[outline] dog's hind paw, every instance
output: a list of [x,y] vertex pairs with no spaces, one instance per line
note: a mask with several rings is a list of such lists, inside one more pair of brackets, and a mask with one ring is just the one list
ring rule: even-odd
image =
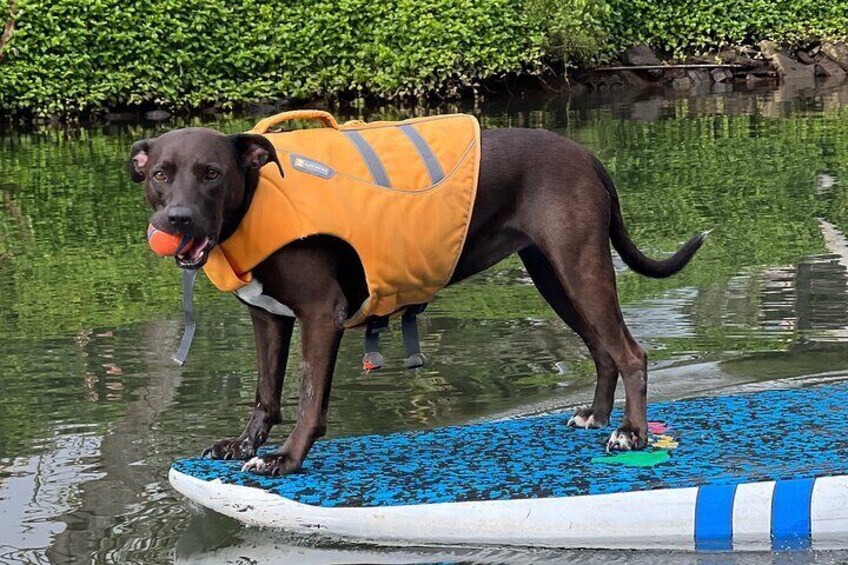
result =
[[571,427],[586,429],[597,429],[605,427],[608,422],[595,417],[592,408],[582,408],[575,411],[571,418],[568,420],[567,425]]
[[254,457],[246,462],[242,467],[242,472],[253,472],[261,475],[272,476],[276,476],[294,473],[301,469],[301,465],[297,463],[288,455],[284,453],[273,453]]
[[607,442],[606,449],[607,452],[614,451],[621,451],[640,450],[645,448],[647,444],[647,433],[643,434],[639,434],[637,430],[631,428],[626,426],[622,426],[613,432]]

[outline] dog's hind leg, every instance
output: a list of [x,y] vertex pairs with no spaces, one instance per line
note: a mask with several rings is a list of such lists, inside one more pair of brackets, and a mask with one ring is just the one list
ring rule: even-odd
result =
[[591,407],[578,409],[569,421],[570,426],[582,428],[601,428],[607,426],[613,405],[618,376],[618,370],[614,361],[606,351],[597,336],[577,313],[571,301],[559,282],[553,267],[537,246],[531,246],[518,253],[538,291],[562,320],[580,336],[589,350],[596,368],[597,378],[593,401]]
[[539,248],[549,260],[558,280],[568,297],[577,316],[583,321],[586,332],[592,334],[601,348],[612,358],[624,383],[626,396],[623,422],[617,430],[612,433],[607,445],[608,449],[627,450],[644,448],[647,444],[647,357],[645,352],[632,336],[625,324],[617,299],[615,272],[612,264],[610,247],[606,234],[587,227],[581,234],[573,227],[568,237],[555,241],[540,242]]
[[223,439],[216,442],[203,455],[209,454],[213,459],[248,459],[255,456],[257,448],[264,444],[273,425],[281,421],[280,407],[282,390],[294,324],[294,318],[274,315],[258,308],[250,307],[257,350],[258,376],[254,407],[248,424],[240,437],[233,439]]

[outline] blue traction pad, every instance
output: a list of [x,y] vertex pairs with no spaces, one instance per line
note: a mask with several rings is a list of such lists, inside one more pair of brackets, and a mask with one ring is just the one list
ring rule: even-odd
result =
[[[316,442],[300,473],[282,477],[265,477],[240,471],[243,462],[192,458],[175,461],[173,469],[193,477],[258,488],[301,503],[329,507],[360,507],[468,501],[563,497],[709,485],[722,485],[848,474],[848,383],[650,404],[648,421],[664,423],[676,447],[652,466],[640,467],[606,463],[604,445],[613,427],[601,430],[579,430],[567,427],[570,412],[518,419],[438,428],[420,432],[360,436]],[[617,410],[611,422],[617,422],[622,414]]]

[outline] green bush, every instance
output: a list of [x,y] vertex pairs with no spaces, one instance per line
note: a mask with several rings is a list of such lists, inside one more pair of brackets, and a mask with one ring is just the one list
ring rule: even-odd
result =
[[[387,3],[368,0],[234,0],[11,0],[17,3],[16,28],[0,62],[0,110],[46,115],[75,113],[125,105],[223,106],[267,99],[331,96],[346,93],[370,93],[387,98],[411,96],[477,84],[478,80],[541,68],[545,60],[558,59],[573,63],[601,60],[633,44],[644,43],[677,54],[768,38],[796,42],[811,38],[844,38],[848,32],[848,0],[665,0],[395,0]],[[10,19],[9,7],[1,7],[0,20]]]
[[603,0],[609,3],[611,18],[605,25],[609,40],[605,46],[605,53],[615,53],[629,46],[643,43],[678,55],[702,51],[714,51],[723,46],[755,42],[765,38],[790,43],[816,38],[823,39],[842,39],[848,35],[848,2],[844,0],[751,0],[744,2],[736,0],[667,0],[659,2],[652,0]]
[[548,57],[572,63],[579,63],[592,58],[602,49],[607,35],[605,24],[610,19],[610,4],[604,0],[526,0],[526,8],[530,23],[544,32],[544,40],[542,45]]
[[386,96],[414,94],[450,82],[469,85],[476,79],[523,69],[541,60],[542,33],[529,26],[521,4],[512,0],[398,0],[390,3],[367,0],[267,0],[167,0],[152,2],[133,0],[18,0],[17,27],[0,67],[0,108],[48,113],[69,113],[117,105],[146,103],[197,106],[286,97],[308,97],[360,90]]

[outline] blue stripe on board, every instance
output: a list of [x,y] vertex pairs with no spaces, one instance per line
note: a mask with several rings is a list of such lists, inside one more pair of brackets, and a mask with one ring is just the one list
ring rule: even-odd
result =
[[810,514],[812,493],[815,479],[795,479],[776,482],[773,495],[771,521],[772,550],[805,550],[810,548],[811,526],[811,518]]
[[440,182],[445,177],[442,167],[429,146],[417,130],[412,125],[406,124],[398,127],[410,140],[415,146],[424,163],[433,184]]
[[732,550],[732,519],[733,507],[736,485],[708,485],[699,487],[697,495],[695,513],[695,545],[697,550],[705,550],[728,551]]
[[363,158],[370,172],[374,182],[382,186],[389,187],[391,186],[386,172],[381,161],[372,147],[358,131],[343,131],[341,132],[352,141]]

